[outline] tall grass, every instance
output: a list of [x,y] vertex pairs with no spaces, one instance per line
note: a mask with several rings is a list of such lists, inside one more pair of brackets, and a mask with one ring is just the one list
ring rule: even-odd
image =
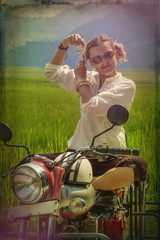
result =
[[[36,69],[7,68],[5,71],[5,85],[4,100],[3,113],[0,117],[0,121],[8,124],[12,130],[13,136],[11,143],[16,144],[22,144],[27,145],[32,153],[38,153],[61,152],[65,151],[67,148],[67,141],[72,135],[76,126],[79,116],[79,96],[67,92],[51,83],[45,78],[43,69],[40,68]],[[11,167],[15,165],[26,153],[26,151],[22,149],[4,147],[2,143],[0,143],[0,165],[1,163],[0,176]],[[15,204],[15,199],[11,191],[11,186],[10,177],[3,179],[5,180],[0,179],[1,193],[1,208],[2,210],[10,206]]]
[[[128,143],[128,147],[135,148],[140,148],[140,155],[146,159],[148,163],[148,171],[150,178],[150,186],[146,193],[146,202],[158,202],[159,198],[158,193],[158,185],[160,180],[159,176],[158,161],[160,160],[158,155],[159,151],[158,148],[157,135],[157,131],[158,131],[156,122],[157,120],[157,107],[158,109],[156,98],[157,100],[157,86],[155,80],[155,73],[151,71],[144,71],[139,72],[124,72],[127,76],[135,81],[137,87],[135,99],[132,106],[130,113],[129,121],[126,123],[125,127],[127,134]],[[157,237],[158,230],[157,221],[154,217],[148,216],[150,217],[145,217],[146,236],[153,237]],[[153,211],[158,210],[158,206],[147,204],[146,206],[146,210]]]
[[[5,122],[12,128],[13,136],[11,143],[16,144],[22,144],[27,145],[32,153],[64,152],[67,148],[67,141],[72,135],[80,116],[79,109],[79,97],[62,89],[58,88],[55,84],[50,83],[46,78],[41,68],[8,68],[4,70],[5,84],[3,99],[3,113],[0,117],[0,122]],[[125,126],[129,148],[139,148],[143,157],[147,159],[148,163],[148,171],[150,175],[151,182],[151,186],[147,194],[147,198],[157,202],[158,197],[157,190],[157,177],[155,173],[157,172],[156,149],[156,130],[155,125],[156,93],[154,72],[150,71],[124,71],[123,75],[135,81],[137,88],[135,99],[131,108],[129,120]],[[26,153],[24,149],[10,148],[5,147],[0,142],[0,165],[1,163],[0,176],[4,173],[11,167],[15,165]],[[11,176],[4,179],[0,179],[0,184],[1,188],[0,195],[1,207],[2,213],[5,208],[16,205],[17,201],[11,191]]]
[[148,165],[148,169],[152,183],[150,189],[153,193],[157,191],[157,177],[156,173],[157,165],[156,153],[157,149],[157,144],[156,131],[157,131],[155,123],[156,121],[156,91],[155,76],[154,72],[150,71],[140,72],[127,73],[127,76],[135,81],[137,87],[135,99],[132,106],[130,113],[130,118],[125,127],[127,133],[128,141],[128,146],[138,148],[140,149],[141,156],[147,159]]

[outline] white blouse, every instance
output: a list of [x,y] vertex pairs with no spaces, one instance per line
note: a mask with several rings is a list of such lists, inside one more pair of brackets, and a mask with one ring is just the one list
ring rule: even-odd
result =
[[[129,110],[132,104],[134,98],[136,87],[133,81],[123,77],[121,73],[118,73],[113,77],[106,78],[101,88],[99,89],[100,80],[98,72],[93,71],[87,71],[87,79],[90,83],[89,89],[94,96],[86,103],[82,103],[81,98],[80,99],[81,117],[78,123],[75,131],[73,135],[68,142],[68,148],[75,150],[82,147],[86,147],[90,146],[93,137],[111,126],[111,124],[107,118],[107,112],[109,108],[113,105],[118,104],[122,105]],[[70,69],[67,65],[62,66],[51,64],[46,64],[45,69],[45,73],[47,77],[52,81],[50,82],[56,83],[60,87],[66,90],[77,94],[76,87],[76,81],[74,71]],[[99,145],[97,144],[107,143],[109,147],[126,148],[125,133],[123,126],[117,126],[108,132],[96,138],[95,142],[95,146]]]

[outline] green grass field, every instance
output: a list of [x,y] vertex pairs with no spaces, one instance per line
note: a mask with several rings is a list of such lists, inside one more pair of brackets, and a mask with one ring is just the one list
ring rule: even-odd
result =
[[[43,68],[7,68],[4,72],[4,77],[5,81],[2,87],[0,117],[0,121],[8,124],[11,128],[13,133],[12,144],[20,144],[27,145],[32,153],[64,152],[67,148],[67,141],[72,135],[80,116],[79,107],[79,97],[60,88],[53,84],[45,77]],[[129,148],[139,148],[143,157],[147,159],[148,163],[148,171],[150,175],[151,184],[147,194],[147,199],[154,201],[158,201],[158,196],[157,187],[158,181],[157,177],[158,169],[156,149],[157,130],[155,125],[156,109],[156,92],[155,75],[154,71],[123,71],[123,75],[131,79],[135,82],[137,87],[136,96],[130,112],[129,120],[125,126]],[[0,176],[4,173],[18,162],[20,158],[26,154],[25,150],[5,147],[0,142],[0,165],[1,163]],[[15,205],[17,202],[11,191],[11,178],[7,176],[4,180],[0,179],[1,192],[0,190],[1,212],[6,208]]]

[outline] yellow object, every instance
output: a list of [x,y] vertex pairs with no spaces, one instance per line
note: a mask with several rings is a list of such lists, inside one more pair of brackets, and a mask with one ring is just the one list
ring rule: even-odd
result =
[[104,149],[106,149],[106,146],[104,145],[101,147]]
[[83,49],[80,49],[76,50],[70,53],[70,55],[71,55],[78,52],[83,51]]

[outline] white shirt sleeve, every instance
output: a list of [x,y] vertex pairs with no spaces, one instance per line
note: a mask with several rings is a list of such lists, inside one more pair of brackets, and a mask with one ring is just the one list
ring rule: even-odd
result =
[[45,67],[45,74],[47,78],[51,80],[51,82],[56,83],[59,87],[71,92],[76,93],[77,95],[76,86],[76,82],[75,77],[74,70],[71,70],[68,65],[64,65],[62,66],[48,63]]
[[136,87],[133,81],[131,80],[125,79],[127,80],[117,81],[116,82],[112,87],[99,93],[90,99],[88,102],[81,105],[81,109],[85,112],[90,114],[98,116],[102,116],[106,115],[107,111],[111,105],[118,104],[122,105],[129,110],[132,104],[134,98]]

